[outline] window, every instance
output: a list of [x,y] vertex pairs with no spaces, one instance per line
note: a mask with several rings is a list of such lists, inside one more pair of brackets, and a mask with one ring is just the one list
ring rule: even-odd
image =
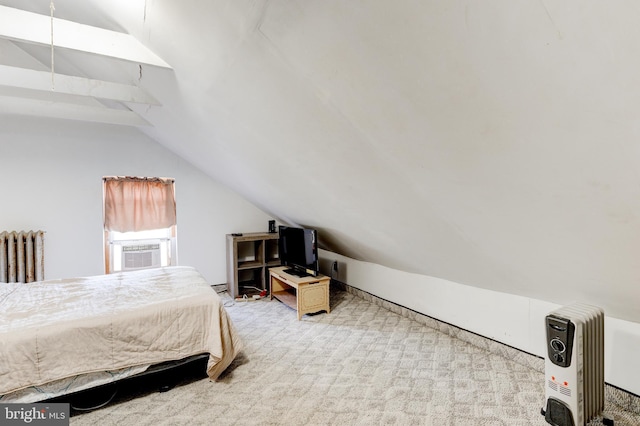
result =
[[176,210],[174,180],[170,178],[128,177],[104,177],[103,182],[104,240],[105,268],[106,273],[173,265],[177,265],[176,222]]

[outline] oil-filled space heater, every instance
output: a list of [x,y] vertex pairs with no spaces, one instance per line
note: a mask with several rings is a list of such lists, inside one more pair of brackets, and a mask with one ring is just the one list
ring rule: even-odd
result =
[[[548,423],[555,426],[582,426],[604,413],[604,313],[601,308],[584,304],[572,304],[558,309],[547,315],[545,319],[547,350],[545,361],[545,406],[541,411]],[[613,425],[613,420],[602,417],[605,425]]]

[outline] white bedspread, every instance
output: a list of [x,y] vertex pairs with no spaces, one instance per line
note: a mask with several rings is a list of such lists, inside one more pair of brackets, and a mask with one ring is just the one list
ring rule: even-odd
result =
[[216,379],[241,350],[242,345],[224,308],[219,297],[207,283],[198,271],[190,267],[169,267],[163,268],[91,277],[46,281],[27,284],[0,284],[0,395],[81,374],[151,364],[180,359],[202,353],[210,353],[207,372],[211,379]]

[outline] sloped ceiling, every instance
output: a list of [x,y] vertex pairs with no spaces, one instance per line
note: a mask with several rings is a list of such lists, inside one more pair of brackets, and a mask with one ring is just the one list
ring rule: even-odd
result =
[[[565,1],[380,1],[210,0],[83,1],[57,0],[55,16],[133,35],[170,65],[170,69],[61,50],[56,71],[137,86],[156,98],[161,105],[122,103],[149,123],[139,129],[284,222],[318,228],[323,247],[353,258],[470,285],[560,303],[582,300],[603,306],[608,315],[640,323],[640,221],[640,120],[640,28],[637,24],[640,6],[630,2]],[[3,40],[0,52],[21,51],[3,56],[2,62],[24,55],[47,69],[48,49]],[[0,4],[49,15],[49,1],[0,0]]]

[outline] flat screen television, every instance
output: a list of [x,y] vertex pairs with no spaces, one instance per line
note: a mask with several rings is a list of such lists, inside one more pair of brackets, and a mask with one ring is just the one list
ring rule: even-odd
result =
[[302,276],[317,276],[319,272],[318,267],[317,240],[317,233],[316,229],[282,226],[279,226],[279,236],[278,245],[281,264],[290,268],[285,270],[285,272],[293,275]]

